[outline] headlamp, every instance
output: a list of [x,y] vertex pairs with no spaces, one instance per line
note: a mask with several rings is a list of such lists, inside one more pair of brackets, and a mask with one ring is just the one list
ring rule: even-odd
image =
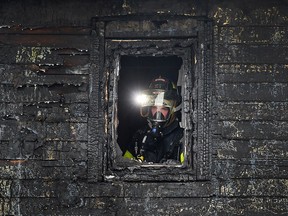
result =
[[137,104],[135,105],[142,106],[147,103],[149,99],[147,95],[142,93],[136,93],[134,97],[134,102]]

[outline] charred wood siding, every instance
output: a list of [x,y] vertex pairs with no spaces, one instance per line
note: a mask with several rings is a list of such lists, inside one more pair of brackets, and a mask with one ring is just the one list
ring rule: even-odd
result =
[[[1,117],[0,132],[0,154],[1,191],[0,212],[4,215],[15,215],[37,213],[33,208],[40,208],[46,197],[55,197],[60,179],[85,178],[87,166],[87,140],[88,98],[90,50],[90,30],[85,28],[59,28],[22,29],[16,28],[0,28],[1,51],[0,60],[0,113]],[[33,205],[28,203],[24,209],[25,203],[17,201],[23,196],[36,199]],[[53,182],[51,179],[58,179],[58,183]],[[40,196],[44,199],[36,201]],[[59,193],[56,201],[59,202]],[[52,183],[54,189],[50,188]],[[72,184],[71,189],[74,189]]]
[[[0,215],[156,215],[187,215],[192,216],[229,215],[288,215],[288,144],[288,114],[287,84],[288,86],[287,0],[239,1],[174,1],[168,0],[156,1],[111,1],[89,0],[85,1],[69,0],[48,2],[43,0],[31,1],[8,1],[2,0],[0,9],[1,13],[0,44]],[[217,124],[211,126],[211,147],[213,151],[211,167],[212,179],[203,181],[167,181],[164,175],[158,177],[166,181],[151,182],[115,181],[97,182],[101,177],[100,169],[104,168],[92,154],[92,167],[88,160],[89,149],[98,152],[105,150],[91,144],[99,142],[99,126],[102,120],[100,103],[91,103],[90,97],[98,97],[97,86],[90,93],[90,86],[102,78],[90,75],[100,68],[94,61],[100,56],[91,55],[91,48],[98,49],[98,42],[91,40],[91,18],[100,15],[121,17],[119,23],[128,29],[126,19],[131,14],[151,16],[168,15],[198,16],[212,19],[214,23],[213,47],[209,47],[213,52],[213,68],[216,74],[215,89],[211,89],[216,98],[213,113],[206,114],[214,117]],[[172,33],[180,38],[184,32],[177,32],[177,21]],[[159,29],[155,31],[146,31],[150,36],[158,37]],[[109,28],[119,28],[120,24]],[[123,33],[120,28],[119,35],[128,33]],[[170,168],[171,176],[175,172]]]
[[[287,200],[287,158],[287,145],[288,135],[287,130],[288,74],[287,66],[288,60],[287,25],[283,25],[283,19],[272,9],[267,11],[255,10],[255,17],[249,17],[248,20],[236,13],[234,15],[227,11],[224,25],[218,25],[216,35],[216,59],[218,111],[218,139],[215,146],[216,159],[215,168],[217,179],[218,195],[222,202],[229,206],[218,212],[222,215],[231,214],[257,215],[261,213],[271,215],[283,214],[287,213],[287,208],[282,206]],[[256,19],[266,13],[268,18]],[[246,208],[239,208],[239,203]],[[271,21],[277,16],[277,21]],[[257,208],[262,205],[262,209]]]

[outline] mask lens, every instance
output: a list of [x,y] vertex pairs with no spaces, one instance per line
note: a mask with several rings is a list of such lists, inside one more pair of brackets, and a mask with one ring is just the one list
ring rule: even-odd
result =
[[167,121],[168,117],[169,117],[170,109],[168,107],[160,106],[152,106],[150,109],[149,116],[147,116],[151,119],[150,120],[158,122],[163,122]]
[[140,109],[140,113],[142,117],[148,117],[149,115],[149,107],[141,107]]

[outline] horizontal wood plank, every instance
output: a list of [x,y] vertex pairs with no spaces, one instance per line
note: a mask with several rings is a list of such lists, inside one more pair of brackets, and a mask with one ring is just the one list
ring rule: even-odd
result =
[[0,34],[0,39],[1,43],[6,45],[13,46],[18,46],[35,47],[39,47],[64,48],[74,48],[82,50],[89,50],[90,48],[90,36],[84,35],[33,35],[35,34],[29,35],[22,35],[14,34],[16,35],[6,34]]
[[288,138],[288,122],[286,121],[222,121],[224,122],[220,122],[221,134],[222,138],[235,139],[251,139],[272,140],[287,140]]
[[219,29],[219,43],[222,44],[260,44],[258,45],[265,44],[288,44],[288,30],[286,26],[221,26]]
[[244,120],[248,120],[252,121],[257,120],[275,120],[288,121],[288,102],[251,102],[227,102],[219,102],[217,107],[218,119],[221,120],[236,120],[240,121]]
[[288,45],[251,45],[245,44],[229,45],[223,44],[225,45],[218,45],[218,59],[215,61],[218,63],[248,63],[255,64],[260,63],[273,64],[278,63],[283,64],[287,64],[288,62],[287,56],[288,52]]
[[288,83],[232,83],[234,84],[228,83],[219,84],[218,88],[218,93],[217,98],[221,101],[249,102],[253,101],[262,102],[288,102],[288,96],[287,94],[288,90]]

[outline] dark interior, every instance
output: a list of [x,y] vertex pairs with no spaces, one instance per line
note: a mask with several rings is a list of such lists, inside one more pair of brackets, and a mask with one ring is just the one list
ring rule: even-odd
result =
[[181,68],[182,63],[182,59],[177,56],[165,56],[157,57],[147,56],[143,57],[129,56],[122,56],[120,61],[120,75],[118,93],[119,93],[118,110],[118,117],[119,121],[118,132],[118,143],[123,152],[131,145],[131,140],[135,132],[146,124],[146,119],[140,116],[139,107],[135,103],[133,99],[136,92],[147,88],[149,84],[152,79],[160,76],[165,77],[169,79],[175,83],[177,83],[179,69]]

